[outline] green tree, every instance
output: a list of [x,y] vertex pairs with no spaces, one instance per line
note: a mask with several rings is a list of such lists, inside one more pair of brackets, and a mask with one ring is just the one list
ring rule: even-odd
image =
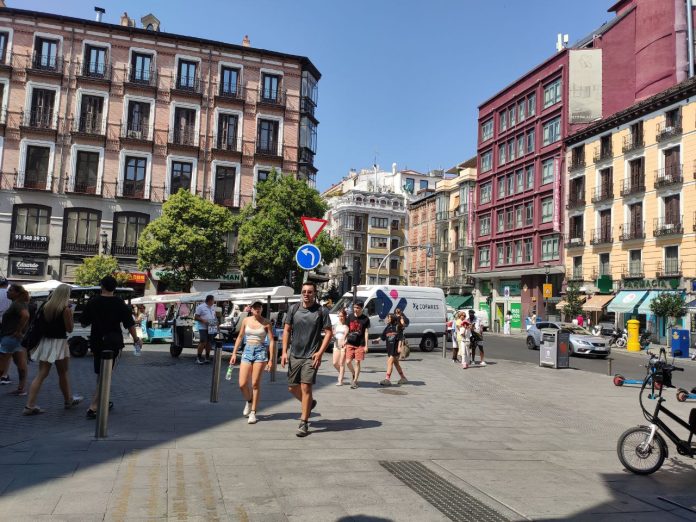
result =
[[580,297],[580,292],[578,287],[575,283],[571,283],[567,286],[565,298],[566,304],[562,308],[564,314],[572,319],[576,317],[582,313],[582,301]]
[[76,283],[81,286],[96,286],[102,278],[108,275],[113,275],[116,279],[118,284],[122,285],[126,283],[128,279],[128,274],[119,271],[119,267],[117,259],[109,255],[98,255],[93,257],[84,259],[81,265],[76,268]]
[[[254,286],[271,286],[281,284],[290,270],[298,270],[294,258],[297,248],[307,242],[300,220],[302,216],[322,218],[328,208],[316,190],[308,186],[306,182],[277,174],[273,169],[267,180],[257,185],[256,203],[247,205],[233,218],[238,236],[237,253],[239,265]],[[327,264],[342,254],[343,250],[340,240],[322,232],[314,242],[322,253],[323,262]],[[296,277],[296,287],[300,284],[302,277]]]
[[[650,302],[650,309],[657,317],[678,319],[686,315],[687,312],[684,300],[680,293],[662,292]],[[668,327],[672,325],[671,324],[666,326]]]
[[186,190],[181,189],[163,204],[161,216],[148,224],[138,241],[138,266],[142,269],[163,268],[162,279],[170,285],[179,287],[186,291],[190,290],[192,280],[198,278],[217,278],[226,273],[232,259],[225,245],[233,229],[232,215],[228,209],[197,196]]

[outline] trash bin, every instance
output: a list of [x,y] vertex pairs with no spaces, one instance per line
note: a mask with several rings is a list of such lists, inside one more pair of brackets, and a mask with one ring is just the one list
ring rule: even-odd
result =
[[671,353],[673,357],[689,358],[689,345],[690,347],[689,331],[685,329],[672,328],[671,341]]
[[541,341],[539,357],[539,365],[552,368],[569,368],[569,338],[570,334],[568,330],[560,329],[542,329],[541,334],[542,338]]

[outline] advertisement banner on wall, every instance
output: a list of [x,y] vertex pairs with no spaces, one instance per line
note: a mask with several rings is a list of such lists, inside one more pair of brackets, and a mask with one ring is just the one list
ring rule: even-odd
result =
[[522,328],[521,315],[521,303],[513,302],[509,304],[509,309],[511,313],[511,328]]
[[468,213],[468,245],[473,245],[474,241],[474,208],[473,195],[474,191],[473,187],[469,186],[468,191],[468,205],[467,209]]
[[561,206],[560,183],[561,185],[560,164],[560,157],[555,157],[553,161],[553,173],[554,177],[553,186],[554,195],[553,218],[553,228],[555,232],[560,232]]
[[11,274],[17,276],[41,276],[45,274],[45,260],[27,259],[11,259]]
[[488,316],[489,320],[489,325],[490,323],[490,308],[487,302],[481,302],[479,305],[479,310],[484,311],[485,311]]
[[568,115],[570,124],[585,123],[590,123],[602,117],[602,49],[597,49],[570,50],[569,61]]

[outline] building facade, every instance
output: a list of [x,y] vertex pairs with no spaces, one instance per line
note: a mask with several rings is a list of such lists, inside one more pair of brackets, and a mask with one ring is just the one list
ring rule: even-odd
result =
[[[693,290],[691,282],[696,279],[696,211],[689,207],[689,202],[696,201],[696,101],[696,79],[693,78],[599,122],[568,138],[567,215],[565,237],[567,279],[585,289],[588,294],[605,295],[595,319],[612,318],[622,325],[631,317],[638,317],[642,326],[662,340],[666,337],[665,324],[651,313],[648,303],[662,291],[680,290],[690,295]],[[590,312],[596,308],[590,304]]]
[[436,258],[434,254],[436,235],[435,219],[436,215],[436,194],[434,190],[420,192],[417,198],[408,204],[408,241],[410,245],[419,245],[419,247],[409,249],[406,255],[407,261],[407,284],[415,286],[431,287],[435,285],[436,275]]
[[[41,280],[51,278],[74,281],[74,270],[83,258],[104,251],[117,257],[123,269],[135,270],[138,237],[149,221],[160,215],[162,202],[181,188],[234,210],[253,200],[256,183],[274,169],[314,182],[317,120],[315,114],[319,73],[306,57],[251,48],[247,38],[241,46],[160,32],[158,20],[152,14],[143,18],[143,29],[125,14],[118,25],[3,7],[0,11],[0,98],[2,102],[2,135],[0,139],[0,271],[15,280]],[[234,249],[234,238],[230,238],[227,248]]]
[[[436,183],[443,175],[442,171],[426,174],[410,170],[397,171],[395,163],[390,172],[380,171],[377,166],[357,172],[353,171],[345,178],[322,194],[330,207],[326,216],[329,222],[327,228],[332,236],[343,238],[344,255],[333,262],[330,268],[331,283],[341,290],[346,291],[354,284],[406,284],[406,274],[404,264],[407,249],[408,205],[421,191],[433,190]],[[360,263],[360,277],[356,279],[354,271],[355,263]]]

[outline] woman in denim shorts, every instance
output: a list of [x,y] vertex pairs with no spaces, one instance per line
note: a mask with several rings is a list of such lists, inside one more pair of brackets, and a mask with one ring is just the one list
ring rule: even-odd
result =
[[[272,366],[273,357],[275,357],[275,342],[271,323],[262,316],[262,304],[259,300],[251,305],[251,316],[246,317],[243,321],[238,335],[230,362],[230,366],[236,364],[238,350],[242,340],[246,338],[239,371],[239,386],[246,403],[243,413],[244,416],[248,416],[248,423],[254,425],[257,421],[256,414],[260,393],[260,383],[263,370],[270,371]],[[268,350],[264,342],[267,336],[270,340]],[[251,375],[251,385],[248,383]]]

